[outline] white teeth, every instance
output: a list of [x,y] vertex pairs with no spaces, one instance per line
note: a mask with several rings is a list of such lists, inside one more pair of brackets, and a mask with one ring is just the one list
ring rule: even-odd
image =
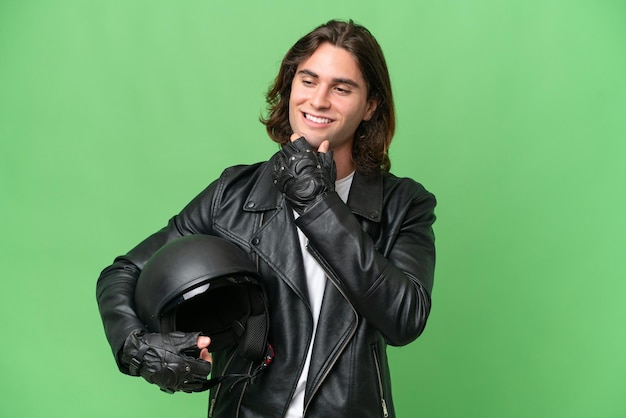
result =
[[310,115],[305,113],[305,118],[312,121],[316,123],[325,124],[327,124],[331,122],[331,119],[318,117]]

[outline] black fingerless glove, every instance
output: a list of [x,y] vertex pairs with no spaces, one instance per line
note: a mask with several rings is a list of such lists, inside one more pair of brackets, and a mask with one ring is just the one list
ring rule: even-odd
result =
[[129,374],[136,376],[140,375],[149,382],[157,385],[165,392],[172,393],[176,391],[193,392],[200,392],[209,388],[206,386],[207,378],[211,370],[211,363],[198,358],[200,351],[197,346],[197,340],[200,333],[193,333],[173,332],[165,334],[139,332],[131,334],[127,339],[124,345],[121,359],[123,364],[129,366]]
[[332,151],[325,153],[315,152],[307,142],[304,136],[283,146],[276,156],[274,171],[274,181],[279,191],[281,191],[297,213],[301,214],[328,193],[334,191],[336,172]]

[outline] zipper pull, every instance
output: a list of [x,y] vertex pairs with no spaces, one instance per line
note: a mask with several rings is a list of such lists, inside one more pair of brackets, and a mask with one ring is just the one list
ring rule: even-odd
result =
[[382,399],[381,401],[383,412],[383,416],[386,418],[389,416],[387,407],[385,399]]
[[211,403],[208,414],[208,417],[212,417],[214,409],[216,403],[216,399],[214,397],[211,401]]

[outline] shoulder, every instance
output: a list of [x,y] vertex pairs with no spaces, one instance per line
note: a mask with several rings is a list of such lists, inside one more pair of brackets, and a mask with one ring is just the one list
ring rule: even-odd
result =
[[269,161],[263,161],[250,164],[244,164],[231,166],[224,169],[219,178],[225,180],[228,179],[232,179],[244,177],[253,175],[260,169],[266,165]]
[[215,202],[220,206],[231,204],[241,208],[244,204],[248,208],[255,207],[259,204],[263,207],[271,207],[273,208],[277,206],[277,191],[273,181],[273,165],[270,160],[248,165],[238,165],[229,167],[223,171],[221,175],[215,183]]
[[433,207],[436,203],[436,199],[433,193],[427,190],[420,182],[408,177],[399,177],[389,172],[381,173],[383,184],[383,190],[385,195],[392,198],[396,198],[404,197],[404,199],[413,200],[422,200],[433,201]]
[[231,166],[223,170],[217,181],[218,185],[222,187],[240,187],[248,183],[254,183],[265,170],[268,164],[269,163],[266,161],[251,164]]

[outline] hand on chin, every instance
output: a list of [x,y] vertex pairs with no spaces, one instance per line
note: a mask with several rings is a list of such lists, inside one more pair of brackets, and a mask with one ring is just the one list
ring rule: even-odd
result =
[[324,153],[328,152],[330,144],[328,140],[327,139],[315,141],[311,141],[307,136],[299,133],[293,133],[290,138],[292,142],[296,140],[301,137],[304,137],[311,146],[312,148],[317,149],[318,152],[322,152]]

